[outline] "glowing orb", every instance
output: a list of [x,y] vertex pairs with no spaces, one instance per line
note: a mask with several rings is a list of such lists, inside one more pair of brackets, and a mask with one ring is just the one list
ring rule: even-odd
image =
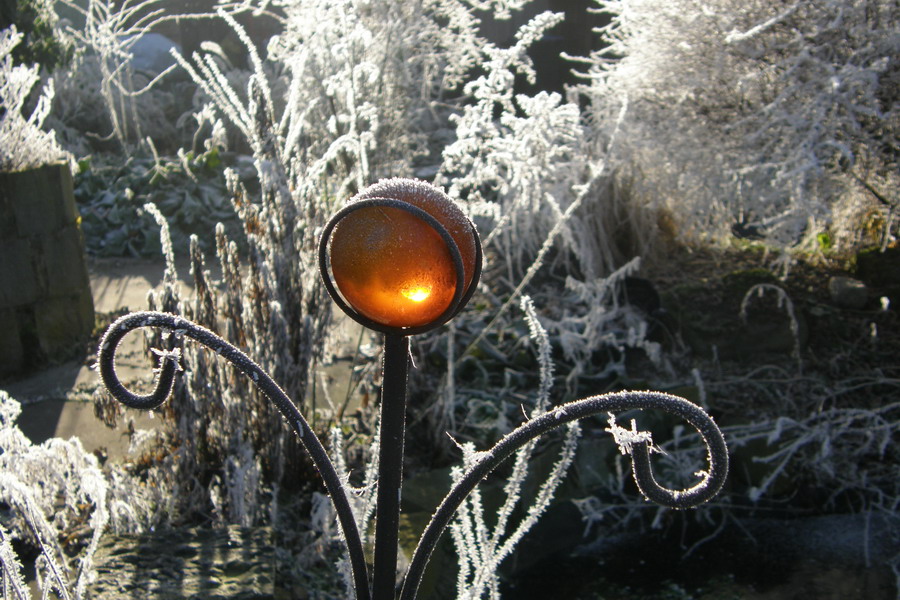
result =
[[[365,207],[350,213],[337,224],[331,238],[330,255],[333,276],[341,295],[356,311],[378,323],[393,327],[415,327],[433,322],[447,310],[455,294],[457,277],[451,253],[441,235],[425,221],[400,208],[386,207]],[[413,180],[392,179],[383,181],[368,188],[348,202],[374,198],[391,198],[407,202],[426,211],[445,227],[458,246],[463,260],[464,282],[468,287],[474,272],[475,250],[474,232],[470,222],[456,205],[441,191],[427,183]]]

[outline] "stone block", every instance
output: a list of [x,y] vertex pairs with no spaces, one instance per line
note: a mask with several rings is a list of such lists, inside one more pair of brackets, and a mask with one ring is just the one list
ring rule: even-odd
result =
[[39,298],[41,291],[40,282],[33,263],[33,254],[32,247],[28,240],[17,238],[5,238],[0,241],[0,308],[10,308],[33,302]]
[[72,177],[68,165],[64,163],[59,163],[19,172],[0,172],[0,206],[9,213],[0,218],[0,224],[8,229],[13,222],[20,237],[28,237],[56,231],[70,224],[77,224],[78,214],[74,197]]
[[42,356],[48,359],[62,359],[75,355],[80,348],[80,344],[92,333],[94,321],[93,303],[89,292],[48,299],[35,303],[33,309],[37,342]]
[[40,259],[46,276],[46,292],[49,297],[54,297],[90,289],[89,278],[84,258],[84,249],[82,236],[80,230],[74,225],[70,225],[54,233],[45,236],[41,241],[42,250]]
[[0,309],[0,378],[5,378],[13,375],[21,371],[25,365],[25,352],[20,335],[16,310],[9,308]]
[[828,288],[831,299],[834,304],[840,307],[854,309],[862,309],[867,304],[868,298],[868,290],[863,282],[849,277],[841,276],[834,276],[829,279]]

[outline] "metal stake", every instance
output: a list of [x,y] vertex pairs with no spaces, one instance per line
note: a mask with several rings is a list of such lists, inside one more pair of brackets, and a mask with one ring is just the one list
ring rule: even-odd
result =
[[405,417],[407,390],[409,337],[386,333],[384,344],[380,434],[381,438],[379,457],[373,578],[373,600],[391,600],[395,599],[398,549],[400,502],[404,449]]

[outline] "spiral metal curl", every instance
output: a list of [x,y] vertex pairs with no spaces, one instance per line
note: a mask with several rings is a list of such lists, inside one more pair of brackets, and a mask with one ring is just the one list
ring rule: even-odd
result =
[[214,351],[250,378],[276,406],[296,433],[322,477],[337,513],[349,554],[357,600],[369,600],[370,594],[363,546],[357,525],[342,481],[322,444],[296,406],[266,372],[240,350],[209,330],[179,316],[166,313],[145,311],[124,315],[110,326],[99,344],[98,363],[101,378],[108,391],[120,402],[129,407],[148,410],[160,407],[172,392],[176,372],[179,368],[177,354],[165,351],[161,353],[158,377],[153,391],[146,395],[136,394],[127,389],[118,377],[115,367],[115,355],[122,338],[131,331],[146,327],[154,327],[166,330],[178,337],[188,337]]
[[724,484],[728,469],[728,453],[723,434],[710,416],[698,406],[680,397],[657,392],[622,392],[590,397],[562,405],[527,422],[508,434],[489,450],[479,453],[479,457],[443,500],[420,538],[406,574],[400,600],[414,600],[426,566],[431,554],[444,530],[463,501],[486,476],[517,450],[541,435],[576,420],[606,412],[639,409],[652,409],[661,410],[683,419],[693,426],[701,435],[707,447],[709,468],[698,483],[687,490],[675,491],[662,487],[657,483],[651,469],[649,441],[635,441],[631,449],[634,478],[642,494],[653,502],[676,509],[684,509],[697,506],[709,500],[719,492]]

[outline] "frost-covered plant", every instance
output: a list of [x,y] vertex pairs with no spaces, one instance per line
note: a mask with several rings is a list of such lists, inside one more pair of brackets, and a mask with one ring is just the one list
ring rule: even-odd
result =
[[[448,370],[441,395],[444,400],[431,406],[435,432],[449,430],[459,434],[457,412],[467,412],[466,425],[501,433],[508,430],[507,414],[496,406],[482,380],[478,385],[456,387],[457,368],[478,369],[490,380],[489,369],[471,355],[485,352],[506,366],[518,350],[517,337],[504,335],[515,327],[507,312],[526,290],[551,316],[546,322],[549,333],[576,365],[569,372],[569,384],[581,374],[591,371],[591,354],[601,346],[643,346],[645,329],[642,316],[618,304],[620,281],[638,268],[634,255],[649,251],[650,213],[632,197],[621,192],[627,187],[606,167],[617,143],[616,122],[603,130],[584,120],[577,103],[565,101],[559,94],[515,94],[515,76],[535,77],[527,49],[561,19],[561,15],[543,12],[523,27],[510,48],[483,47],[484,71],[463,87],[469,101],[453,119],[458,139],[445,148],[437,182],[447,185],[451,195],[462,200],[484,235],[486,284],[482,286],[487,301],[479,313],[466,313],[451,324],[447,344]],[[569,281],[549,275],[564,269]],[[558,302],[563,286],[574,291]],[[506,388],[510,381],[492,382]],[[619,243],[630,237],[636,244]],[[646,344],[656,358],[659,351]],[[453,346],[463,343],[461,352]]]
[[[647,339],[648,316],[629,304],[626,296],[623,292],[625,279],[637,272],[640,266],[640,257],[635,257],[607,276],[584,282],[568,275],[565,282],[565,292],[556,307],[548,306],[546,324],[563,353],[568,363],[574,366],[565,377],[570,389],[577,387],[577,378],[586,375],[602,379],[611,375],[626,376],[625,354],[628,348],[641,349],[656,366],[663,366],[665,362],[660,344]],[[600,370],[593,354],[606,347],[611,358]]]
[[[535,74],[526,50],[561,20],[562,14],[541,13],[520,29],[514,45],[501,49],[487,43],[483,49],[485,73],[466,84],[464,91],[472,99],[453,120],[458,138],[443,151],[443,163],[436,182],[447,184],[450,195],[461,199],[483,230],[487,273],[491,273],[491,293],[506,297],[464,352],[463,356],[496,332],[507,310],[533,282],[539,271],[561,266],[572,279],[572,286],[594,285],[636,256],[650,251],[651,213],[635,198],[621,192],[626,188],[606,166],[618,142],[618,125],[628,112],[623,106],[605,130],[583,119],[578,103],[543,91],[532,96],[514,93],[517,73],[533,81]],[[596,306],[581,306],[588,311],[601,310]],[[592,343],[608,343],[608,336]],[[637,243],[621,243],[625,238]],[[609,320],[609,313],[599,320]]]
[[[253,524],[263,515],[262,498],[270,493],[272,483],[277,487],[287,465],[292,466],[297,450],[287,447],[282,422],[247,382],[235,378],[232,368],[189,346],[182,351],[179,335],[149,336],[146,343],[150,354],[165,357],[175,353],[184,360],[184,378],[175,393],[177,399],[167,405],[162,417],[166,426],[159,446],[178,445],[185,450],[164,455],[154,471],[171,489],[173,518],[190,517],[197,512],[210,510],[217,522]],[[279,325],[253,319],[263,318],[259,311],[264,308],[269,316],[271,307],[254,304],[230,304],[215,297],[197,237],[192,235],[190,253],[195,295],[190,299],[182,299],[167,220],[154,204],[143,206],[161,228],[160,237],[166,268],[161,288],[148,296],[149,305],[171,313],[183,314],[218,330],[220,311],[237,316],[236,321],[225,324],[225,336],[244,343],[271,331],[260,332],[258,328]],[[236,255],[236,244],[225,239],[224,228],[220,223],[216,230],[216,241],[223,272],[224,285],[241,297],[244,283]],[[282,358],[282,369],[298,368]],[[108,410],[107,399],[100,397],[99,402]],[[308,369],[311,360],[301,358]]]
[[245,32],[226,12],[220,12],[248,49],[251,72],[242,85],[235,85],[212,51],[179,60],[210,99],[219,117],[240,131],[258,156],[262,146],[269,145],[274,158],[289,167],[293,179],[328,180],[325,192],[342,198],[379,178],[407,174],[413,158],[425,152],[424,134],[442,125],[447,109],[435,103],[460,84],[464,75],[478,64],[479,46],[485,42],[477,36],[478,21],[465,0],[429,0],[414,5],[396,0],[365,2],[358,0],[304,2],[285,0],[275,3],[284,13],[283,32],[269,40],[264,60]]
[[562,252],[586,277],[597,277],[609,272],[621,258],[613,248],[611,231],[619,223],[605,223],[597,230],[593,219],[580,217],[590,215],[591,210],[579,210],[600,192],[595,187],[604,171],[603,160],[607,148],[586,129],[576,103],[564,101],[560,94],[541,92],[533,96],[513,92],[517,73],[534,83],[535,73],[527,52],[531,45],[562,20],[562,15],[547,12],[539,15],[516,32],[516,44],[507,49],[486,45],[483,52],[485,73],[466,84],[464,90],[473,101],[452,118],[458,139],[444,150],[439,183],[447,182],[451,196],[465,200],[471,213],[486,225],[485,248],[489,256],[494,254],[503,267],[499,274],[513,287],[525,278],[533,265],[540,265],[550,245],[562,237]]
[[[93,0],[82,2],[58,0],[59,11],[67,10],[67,18],[60,21],[59,29],[74,50],[74,56],[67,68],[54,71],[57,93],[49,121],[66,147],[78,156],[86,156],[96,152],[108,152],[126,144],[131,151],[139,145],[144,152],[154,151],[153,146],[173,155],[180,146],[190,145],[196,86],[184,77],[176,77],[172,72],[178,68],[174,59],[161,53],[166,49],[178,46],[157,32],[170,21],[202,20],[216,17],[205,13],[187,14],[162,6],[161,0],[144,0],[136,3]],[[202,151],[194,144],[187,151],[196,154]]]
[[[744,412],[745,418],[728,427],[730,444],[738,448],[754,445],[753,464],[765,465],[749,483],[748,495],[755,502],[778,502],[798,484],[821,493],[814,502],[815,509],[896,512],[898,493],[896,452],[891,442],[900,431],[900,421],[897,417],[900,406],[896,400],[900,381],[890,367],[885,368],[865,356],[868,351],[881,352],[874,329],[853,349],[842,349],[834,356],[819,356],[821,349],[808,354],[802,374],[784,366],[765,365],[748,372],[725,373],[716,380],[707,382],[709,391],[722,399],[720,403],[725,412]],[[846,365],[851,354],[860,355],[858,364]]]
[[[52,73],[56,88],[56,93],[47,124],[53,128],[64,147],[77,156],[82,157],[101,152],[109,152],[122,147],[123,140],[131,149],[145,145],[148,137],[160,148],[172,153],[189,138],[190,132],[177,117],[189,109],[194,87],[187,82],[176,82],[169,86],[143,71],[131,73],[131,92],[118,91],[118,85],[105,90],[101,84],[105,76],[101,67],[102,58],[88,48],[82,48],[65,69],[58,69]],[[119,100],[113,105],[104,93],[111,94]],[[122,114],[113,115],[112,109]]]
[[0,32],[0,171],[18,171],[68,159],[67,154],[59,147],[54,132],[43,131],[42,127],[49,111],[54,93],[53,83],[50,79],[39,95],[36,104],[27,118],[24,114],[29,103],[29,95],[40,78],[38,66],[14,65],[11,52],[21,41],[23,36],[12,26]]
[[[11,24],[24,35],[25,43],[16,48],[13,54],[16,62],[27,64],[36,63],[49,70],[66,63],[70,57],[71,50],[60,37],[57,29],[58,19],[54,8],[55,0],[22,0],[11,6],[4,10],[4,26]],[[11,9],[13,14],[8,13]]]
[[[897,170],[897,134],[900,121],[897,98],[898,12],[891,0],[825,1],[728,1],[711,4],[697,0],[598,0],[599,9],[611,15],[612,23],[601,32],[610,45],[593,55],[583,90],[591,100],[599,122],[610,117],[624,98],[630,105],[625,126],[626,158],[641,176],[641,185],[675,216],[686,239],[724,239],[732,230],[739,235],[760,235],[788,247],[812,238],[833,220],[831,208],[858,179],[875,189],[890,190],[885,178]],[[896,206],[897,198],[886,193],[887,203]]]
[[[321,228],[337,201],[379,176],[408,172],[423,140],[421,132],[440,124],[446,109],[433,102],[459,84],[464,73],[477,64],[484,41],[477,35],[477,22],[467,1],[433,0],[418,6],[394,0],[376,3],[346,0],[338,2],[283,2],[284,32],[269,41],[266,61],[240,25],[226,11],[218,12],[247,48],[250,72],[234,78],[211,51],[177,59],[208,98],[207,118],[219,132],[226,126],[238,131],[252,151],[260,186],[258,194],[248,191],[231,171],[226,171],[233,202],[247,238],[249,259],[240,261],[236,246],[219,230],[215,238],[224,281],[221,293],[206,280],[199,252],[192,251],[196,288],[202,291],[194,302],[181,300],[174,285],[157,296],[152,307],[185,313],[244,348],[285,387],[288,395],[303,404],[315,364],[328,358],[327,339],[331,307],[316,276],[315,250]],[[179,479],[192,490],[183,509],[203,501],[205,483],[216,473],[221,479],[227,455],[242,455],[246,443],[260,455],[264,480],[278,484],[287,470],[293,471],[296,451],[277,414],[248,386],[233,381],[229,367],[210,360],[195,348],[184,349],[185,384],[177,389],[179,400],[170,404],[174,439],[207,450],[205,462],[186,461]],[[222,412],[200,414],[207,403],[221,403]],[[219,495],[224,502],[236,495]]]
[[[498,510],[493,528],[488,526],[480,491],[476,488],[459,509],[451,527],[451,535],[458,554],[457,599],[478,600],[486,596],[492,599],[500,599],[498,565],[509,555],[547,509],[573,460],[581,430],[577,422],[572,422],[567,428],[559,458],[539,488],[535,498],[529,504],[522,495],[530,461],[538,441],[531,441],[516,452],[511,473],[504,485],[504,502]],[[541,325],[530,297],[523,296],[520,304],[528,324],[530,338],[536,344],[540,371],[540,382],[536,401],[528,418],[535,418],[550,409],[550,393],[553,383],[553,368],[549,338]],[[463,452],[463,466],[451,469],[452,482],[458,483],[467,469],[472,467],[478,454],[473,443],[467,442],[459,446]],[[507,531],[513,523],[512,518],[517,507],[525,513],[512,530]]]
[[100,94],[110,121],[110,131],[101,135],[107,139],[114,139],[124,146],[142,139],[144,135],[140,127],[145,118],[138,112],[135,97],[148,90],[166,71],[140,89],[136,86],[131,49],[143,35],[147,33],[163,12],[159,5],[159,0],[145,0],[133,4],[127,3],[121,4],[106,0],[90,0],[86,6],[67,0],[61,0],[65,5],[78,13],[84,21],[79,27],[68,25],[65,29],[66,34],[75,44],[79,54],[89,54],[91,61],[99,70],[99,80],[93,83],[100,86]]
[[90,160],[79,161],[79,170],[74,177],[76,201],[80,212],[87,251],[93,255],[110,256],[159,256],[159,226],[147,215],[140,214],[140,208],[147,202],[153,203],[169,220],[173,245],[177,255],[188,255],[190,234],[199,234],[202,250],[215,252],[215,240],[204,234],[215,229],[217,223],[223,223],[230,236],[245,245],[241,227],[229,197],[225,182],[223,161],[217,147],[196,156],[183,154],[181,158],[167,157],[132,156],[123,164],[116,157],[98,156]]
[[61,598],[77,600],[85,597],[87,586],[95,575],[92,561],[100,539],[107,528],[119,532],[140,530],[153,524],[157,518],[156,508],[158,500],[154,486],[143,486],[114,467],[102,470],[95,455],[85,451],[77,437],[67,440],[54,438],[35,446],[14,424],[21,411],[20,404],[0,389],[0,494],[0,501],[12,509],[0,524],[0,564],[2,568],[0,587],[4,598],[29,599],[31,594],[22,582],[22,565],[11,546],[11,541],[16,539],[37,550],[36,575],[39,587],[47,597],[54,592]]

